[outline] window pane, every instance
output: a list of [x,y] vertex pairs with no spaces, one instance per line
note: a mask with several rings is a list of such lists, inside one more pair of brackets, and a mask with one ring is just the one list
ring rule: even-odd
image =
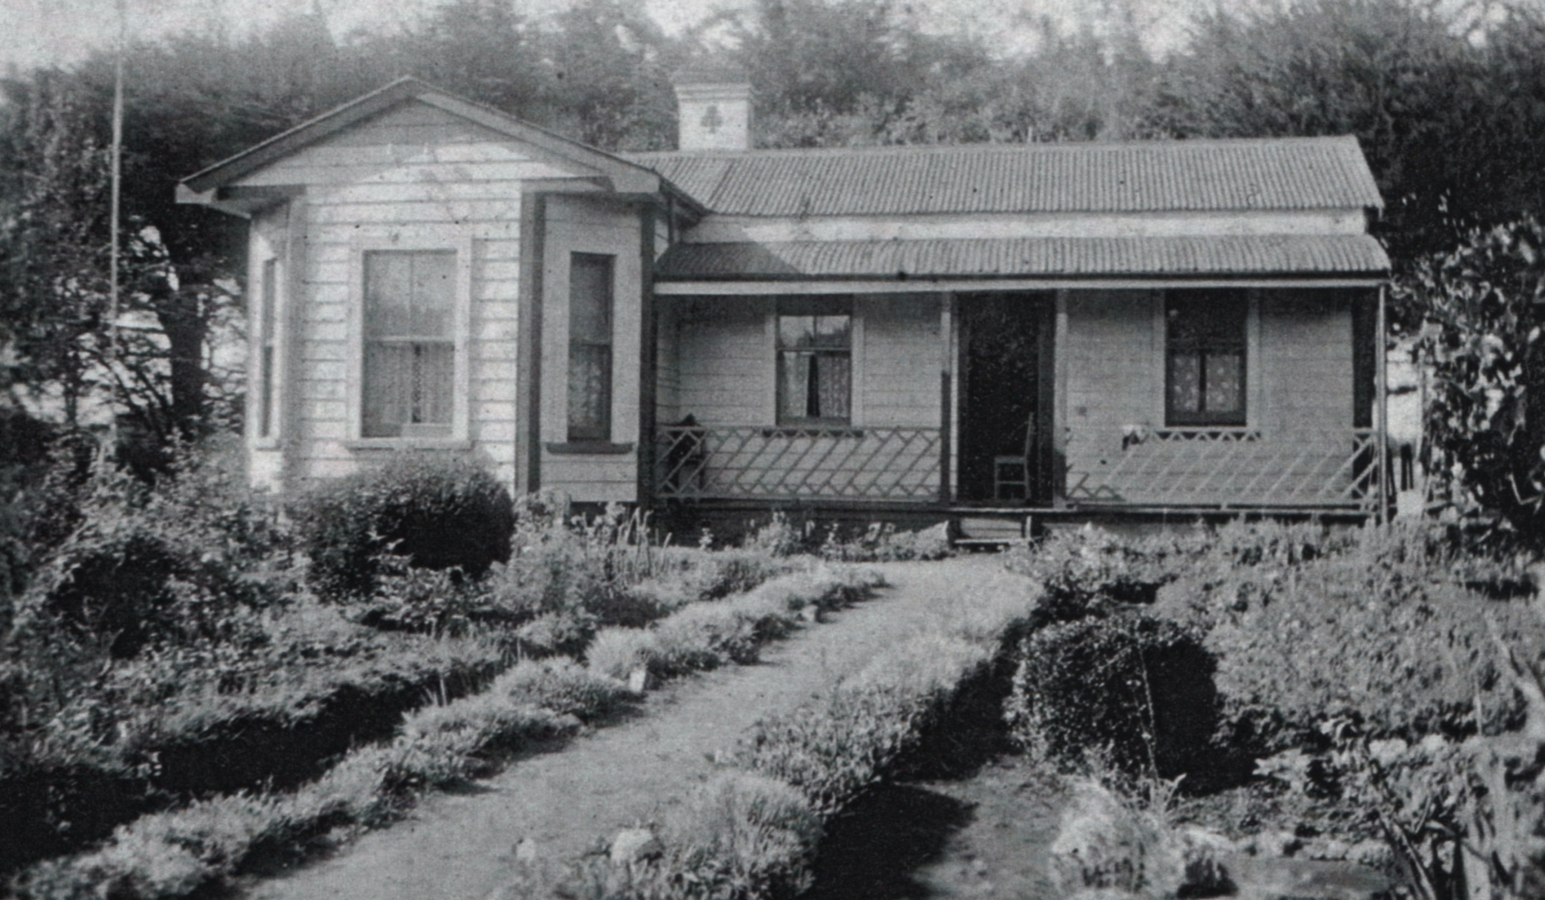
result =
[[1168,311],[1169,339],[1172,345],[1183,347],[1228,347],[1239,346],[1243,344],[1247,300],[1242,294],[1232,291],[1187,293],[1172,298]]
[[455,251],[376,251],[365,254],[365,329],[367,336],[450,337],[452,330],[455,290]]
[[451,425],[454,387],[454,348],[450,343],[415,344],[414,399],[410,420],[412,424],[431,424],[447,426]]
[[261,333],[259,411],[259,435],[266,438],[273,434],[276,332],[277,312],[277,259],[269,258],[262,263],[260,277],[260,329]]
[[413,347],[409,344],[384,344],[372,342],[366,345],[364,359],[364,385],[362,435],[366,437],[396,437],[401,435],[401,425],[410,419],[413,370]]
[[815,392],[816,407],[811,415],[827,418],[845,418],[849,417],[850,361],[846,355],[822,355],[814,358],[817,388]]
[[778,316],[778,338],[780,347],[787,348],[810,347],[813,342],[815,316]]
[[1198,353],[1171,352],[1169,362],[1169,407],[1171,411],[1185,413],[1196,413],[1201,411],[1201,372],[1200,357]]
[[1235,353],[1213,353],[1206,356],[1206,411],[1217,414],[1238,413],[1243,410],[1243,355]]
[[570,291],[570,339],[598,343],[609,343],[611,339],[611,309],[612,268],[610,258],[576,254],[572,257]]
[[847,350],[849,346],[849,337],[851,317],[846,315],[837,315],[833,316],[815,316],[815,344],[820,347]]
[[810,378],[814,357],[810,352],[784,351],[779,354],[779,387],[779,419],[800,419],[810,417]]
[[1170,292],[1167,305],[1167,412],[1173,424],[1198,425],[1240,425],[1245,421],[1246,333],[1248,298],[1244,291],[1211,289]]
[[276,316],[277,286],[277,259],[270,258],[264,261],[261,267],[261,276],[262,281],[260,297],[261,307],[261,329],[263,342],[271,343],[274,339]]
[[571,345],[569,356],[568,387],[568,439],[605,439],[609,437],[609,412],[610,348],[605,346],[585,345]]
[[809,316],[805,315],[791,316],[778,316],[779,346],[786,349],[824,349],[847,350],[849,346],[851,317],[846,315],[820,316]]
[[608,440],[610,436],[611,391],[612,289],[613,257],[577,253],[571,254],[569,304],[568,440]]
[[272,423],[274,400],[274,346],[266,345],[261,348],[260,364],[261,368],[260,411],[260,436],[267,437],[272,434]]
[[371,252],[364,255],[365,285],[365,331],[367,336],[411,335],[412,269],[410,254],[398,252]]
[[816,418],[839,421],[850,417],[851,402],[851,316],[846,314],[832,315],[797,315],[777,316],[778,346],[778,416],[781,422]]
[[371,342],[365,347],[364,372],[365,389],[363,407],[362,436],[369,437],[421,436],[449,434],[454,396],[454,346],[448,343],[393,343]]
[[455,290],[455,252],[414,252],[411,256],[412,319],[410,325],[412,336],[451,337]]

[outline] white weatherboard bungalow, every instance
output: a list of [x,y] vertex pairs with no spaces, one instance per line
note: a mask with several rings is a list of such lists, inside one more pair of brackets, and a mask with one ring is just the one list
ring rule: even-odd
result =
[[1185,514],[1237,511],[1363,516],[1381,508],[1382,292],[1389,261],[1367,226],[1383,203],[1355,139],[1349,138],[749,151],[749,94],[741,84],[680,84],[683,150],[617,156],[588,147],[406,78],[185,179],[179,197],[250,218],[251,347],[247,445],[252,481],[281,489],[353,471],[401,448],[475,454],[518,491],[556,487],[580,502],[618,501],[709,515],[788,507],[874,519]]

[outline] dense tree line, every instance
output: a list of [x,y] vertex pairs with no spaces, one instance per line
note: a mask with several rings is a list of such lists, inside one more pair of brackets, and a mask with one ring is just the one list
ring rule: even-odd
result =
[[[745,69],[754,87],[756,140],[762,147],[1350,134],[1360,137],[1389,208],[1378,228],[1402,271],[1425,254],[1453,249],[1467,231],[1542,211],[1545,195],[1545,15],[1539,5],[1442,12],[1432,0],[1314,0],[1199,16],[1187,44],[1159,60],[1147,53],[1125,5],[1110,4],[1109,19],[1070,32],[1045,24],[1034,50],[1006,57],[963,35],[926,32],[894,0],[758,0],[746,11],[724,13],[682,36],[670,36],[627,0],[579,0],[560,14],[534,19],[514,0],[449,0],[402,29],[335,38],[318,15],[300,15],[259,34],[189,33],[135,43],[127,53],[125,144],[125,306],[118,348],[106,346],[107,184],[113,54],[104,50],[76,66],[17,73],[3,80],[0,137],[0,379],[11,396],[48,397],[55,416],[78,420],[84,403],[105,398],[156,442],[234,426],[240,382],[221,370],[210,345],[240,338],[242,222],[173,202],[178,179],[405,73],[608,150],[659,149],[675,141],[671,72],[712,50]],[[115,348],[121,364],[110,369],[102,361]]]

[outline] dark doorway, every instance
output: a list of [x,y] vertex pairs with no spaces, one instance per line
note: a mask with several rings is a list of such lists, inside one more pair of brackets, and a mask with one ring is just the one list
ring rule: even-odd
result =
[[1049,496],[1048,456],[1050,409],[1045,399],[1049,386],[1051,295],[1038,293],[997,293],[961,296],[959,308],[963,329],[958,498],[969,503],[1009,506],[1048,502]]

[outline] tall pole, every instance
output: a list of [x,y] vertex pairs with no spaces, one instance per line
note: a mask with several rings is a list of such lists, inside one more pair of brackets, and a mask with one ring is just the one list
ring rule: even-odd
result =
[[1390,469],[1388,455],[1388,414],[1387,391],[1388,376],[1387,363],[1387,285],[1381,285],[1378,290],[1378,300],[1375,329],[1376,413],[1376,439],[1378,490],[1377,522],[1382,525],[1389,522],[1390,480]]
[[[119,351],[118,323],[120,300],[120,278],[121,156],[122,151],[124,62],[126,50],[126,0],[117,0],[118,33],[115,66],[112,120],[110,207],[110,264],[108,334],[106,361],[110,370],[116,367]],[[116,405],[110,403],[110,451],[116,452],[118,434]],[[109,385],[113,381],[109,372]]]

